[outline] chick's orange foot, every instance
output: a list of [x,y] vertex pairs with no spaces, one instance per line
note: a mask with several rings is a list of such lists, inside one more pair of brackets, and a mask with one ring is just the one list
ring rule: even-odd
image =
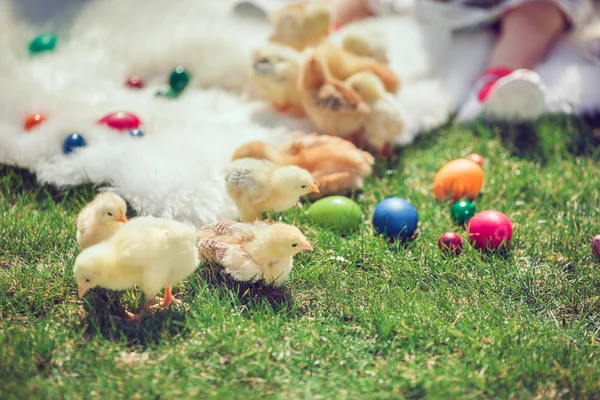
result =
[[179,305],[183,303],[172,295],[172,288],[170,287],[165,289],[165,296],[164,298],[156,297],[155,300],[159,301],[159,304],[157,304],[151,307],[151,309],[164,308],[170,308],[172,304],[176,304]]

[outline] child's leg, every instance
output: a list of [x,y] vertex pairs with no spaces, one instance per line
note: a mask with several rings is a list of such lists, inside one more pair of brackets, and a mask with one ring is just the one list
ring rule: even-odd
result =
[[554,2],[544,0],[527,3],[507,13],[501,20],[501,32],[490,58],[488,67],[506,67],[514,70],[522,68],[530,69],[540,62],[566,29],[568,22],[565,15]]
[[494,118],[528,120],[535,119],[543,113],[546,105],[540,77],[534,72],[529,70],[542,61],[561,36],[575,20],[560,1],[570,1],[575,4],[578,0],[531,0],[519,5],[504,14],[500,21],[500,34],[488,62],[488,68],[475,83],[474,92],[458,113],[457,120],[462,121],[474,118],[483,113]]

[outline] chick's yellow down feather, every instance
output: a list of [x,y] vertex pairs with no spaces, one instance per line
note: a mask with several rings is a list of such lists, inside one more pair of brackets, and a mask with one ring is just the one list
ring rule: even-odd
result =
[[248,224],[231,221],[224,221],[203,226],[198,232],[198,251],[201,261],[214,262],[222,266],[227,274],[239,281],[253,282],[261,280],[278,287],[283,285],[288,279],[292,268],[294,255],[305,250],[312,251],[313,249],[299,229],[293,226],[281,223],[269,225],[262,222]]
[[365,103],[357,92],[349,86],[333,77],[329,72],[322,58],[313,51],[307,50],[306,59],[299,78],[298,85],[302,104],[307,115],[319,133],[337,136],[347,137],[360,131],[370,112],[369,106]]
[[391,94],[386,92],[382,82],[375,74],[368,72],[360,72],[350,77],[346,82],[350,86],[359,93],[371,108],[371,113],[365,122],[363,136],[369,145],[382,155],[390,157],[394,138],[402,132],[404,128],[404,113],[397,99]]
[[125,290],[136,285],[145,293],[146,301],[144,308],[138,317],[143,315],[162,288],[169,288],[185,279],[197,268],[199,261],[195,245],[196,241],[196,229],[177,221],[147,216],[132,219],[107,240],[87,248],[80,253],[75,261],[74,274],[78,287],[78,296],[83,297],[88,290],[97,286],[112,290]]
[[275,44],[268,44],[254,50],[252,54],[252,70],[251,77],[256,86],[270,99],[274,106],[278,111],[287,112],[297,115],[303,114],[297,87],[297,81],[302,61],[302,57],[300,53],[292,48]]
[[372,58],[381,63],[385,64],[389,63],[387,52],[386,36],[380,31],[372,27],[368,27],[357,24],[353,25],[351,24],[343,30],[341,44],[343,49],[358,56],[368,57]]
[[77,241],[80,248],[83,249],[103,241],[112,236],[126,221],[127,205],[123,198],[116,194],[108,192],[101,192],[79,213],[77,224]]
[[281,212],[293,207],[303,195],[313,192],[319,192],[310,173],[303,169],[296,166],[279,166],[269,161],[250,158],[242,158],[231,163],[225,170],[225,181],[228,194],[234,202],[239,212],[240,221],[247,222],[258,218],[261,212],[270,211]]
[[331,18],[331,11],[329,5],[323,1],[311,1],[298,4],[292,4],[282,8],[271,15],[271,19],[273,30],[269,41],[291,47],[299,51],[308,47],[312,47],[317,45],[327,38],[330,32]]

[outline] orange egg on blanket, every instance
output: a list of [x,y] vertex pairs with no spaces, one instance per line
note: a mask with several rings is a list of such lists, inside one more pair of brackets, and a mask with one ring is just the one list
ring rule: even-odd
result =
[[465,158],[461,158],[449,162],[440,169],[434,178],[433,191],[438,200],[443,201],[452,198],[452,200],[457,201],[463,198],[472,199],[479,193],[484,181],[484,175],[482,167],[474,161]]

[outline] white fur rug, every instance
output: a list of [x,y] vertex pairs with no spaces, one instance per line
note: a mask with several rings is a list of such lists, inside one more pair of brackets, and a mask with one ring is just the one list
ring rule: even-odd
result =
[[[225,193],[221,171],[235,148],[243,142],[259,139],[276,143],[286,139],[294,129],[310,130],[310,122],[275,115],[248,83],[249,52],[264,43],[269,31],[269,24],[233,17],[229,0],[97,0],[85,2],[72,0],[0,0],[0,162],[24,167],[34,172],[40,181],[62,187],[90,181],[117,191],[140,213],[172,218],[198,226],[221,219],[236,218],[235,209]],[[470,83],[484,63],[492,38],[486,32],[453,38],[445,31],[422,27],[408,15],[379,20],[377,24],[389,36],[391,64],[404,82],[399,97],[406,110],[408,130],[397,140],[400,145],[410,144],[418,134],[441,125],[465,98]],[[552,96],[552,111],[575,112],[600,107],[600,93],[596,86],[600,79],[600,67],[587,62],[568,38],[556,48],[549,60],[538,68]],[[144,137],[134,138],[97,124],[97,119],[112,111],[130,111],[142,118]],[[181,63],[192,73],[192,82],[179,99],[156,98],[155,91],[166,83],[171,69]],[[59,39],[56,51],[31,58],[27,53],[28,41],[43,31],[58,32]],[[70,132],[79,132],[88,145],[69,155],[62,154],[62,141]],[[30,113],[45,113],[49,119],[38,128],[26,134],[23,129],[23,119]],[[129,75],[141,75],[147,83],[144,90],[132,90],[122,85]],[[66,5],[84,4],[68,13]]]

